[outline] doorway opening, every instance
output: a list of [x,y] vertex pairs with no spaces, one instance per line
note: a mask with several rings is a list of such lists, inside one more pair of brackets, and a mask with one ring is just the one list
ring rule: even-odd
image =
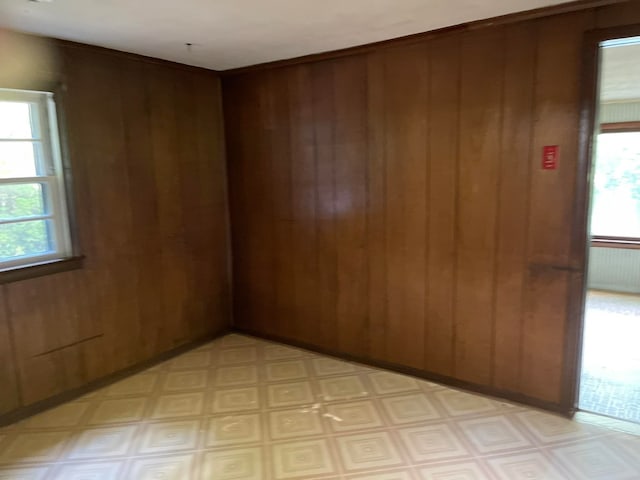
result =
[[591,198],[589,229],[587,292],[584,313],[582,356],[578,407],[583,410],[629,421],[640,423],[640,36],[603,41],[599,43],[599,76],[592,157]]

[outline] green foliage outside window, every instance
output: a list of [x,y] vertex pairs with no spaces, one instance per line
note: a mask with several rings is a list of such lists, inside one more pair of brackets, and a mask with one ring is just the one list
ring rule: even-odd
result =
[[640,237],[640,132],[625,132],[599,134],[595,161],[594,178],[593,206],[591,230],[593,235],[624,237]]
[[[25,255],[47,252],[50,248],[49,244],[46,220],[34,220],[0,225],[0,260],[5,260]],[[45,210],[42,200],[41,184],[6,184],[0,186],[0,219],[11,219],[43,214]]]

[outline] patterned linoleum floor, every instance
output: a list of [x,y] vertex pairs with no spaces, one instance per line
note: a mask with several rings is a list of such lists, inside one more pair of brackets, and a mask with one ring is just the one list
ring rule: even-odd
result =
[[582,409],[622,419],[640,423],[640,296],[597,291],[590,291],[587,296],[583,347],[583,355],[579,405]]
[[640,479],[640,438],[594,425],[570,421],[554,415],[466,393],[407,377],[243,336],[230,335],[104,389],[0,431],[0,479],[112,480],[193,479],[211,480],[330,479],[404,480],[539,479]]

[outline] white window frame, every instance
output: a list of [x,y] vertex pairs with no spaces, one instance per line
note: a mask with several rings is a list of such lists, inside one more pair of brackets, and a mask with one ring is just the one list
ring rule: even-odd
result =
[[38,183],[42,185],[43,199],[46,210],[43,215],[36,215],[11,219],[0,219],[0,225],[37,220],[49,220],[52,250],[43,254],[27,255],[4,261],[0,260],[0,271],[35,265],[72,257],[72,247],[69,226],[68,210],[66,201],[64,171],[62,160],[56,110],[53,93],[47,92],[7,89],[0,89],[0,101],[10,101],[30,103],[37,111],[37,116],[32,115],[32,128],[38,133],[37,138],[23,139],[10,139],[0,138],[0,142],[39,142],[41,146],[39,160],[39,175],[32,177],[22,177],[0,178],[0,185],[13,184],[31,184]]

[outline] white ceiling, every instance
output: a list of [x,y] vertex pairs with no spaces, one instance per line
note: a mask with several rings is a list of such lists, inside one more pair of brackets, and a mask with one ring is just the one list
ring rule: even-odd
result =
[[620,102],[632,100],[640,100],[640,43],[635,44],[604,48],[602,56],[601,77],[601,88],[600,97],[602,102]]
[[[71,40],[218,70],[222,70],[349,47],[530,9],[563,3],[568,0],[53,0],[49,3],[38,3],[27,0],[0,0],[0,26],[25,32]],[[184,44],[188,42],[195,44],[190,52]]]

